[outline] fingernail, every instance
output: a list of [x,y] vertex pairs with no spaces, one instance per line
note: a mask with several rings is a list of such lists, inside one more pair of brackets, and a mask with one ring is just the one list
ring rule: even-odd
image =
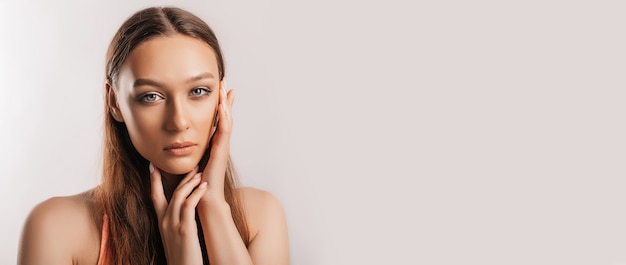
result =
[[199,188],[203,188],[207,186],[207,182],[203,182],[197,187]]
[[150,163],[149,166],[149,172],[152,173],[154,172],[154,167],[152,163]]
[[198,173],[194,175],[193,178],[200,178],[202,174],[203,173]]

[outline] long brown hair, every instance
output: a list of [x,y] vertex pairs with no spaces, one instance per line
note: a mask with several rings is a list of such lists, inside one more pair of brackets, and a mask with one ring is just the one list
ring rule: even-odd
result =
[[[158,223],[150,195],[150,185],[148,166],[149,162],[139,154],[132,144],[125,124],[116,121],[110,112],[108,98],[105,91],[105,103],[103,166],[103,178],[99,193],[105,210],[108,215],[110,228],[109,245],[111,261],[115,264],[166,264],[164,251],[158,227]],[[212,47],[217,58],[220,80],[224,77],[224,61],[216,36],[207,24],[196,16],[182,9],[170,7],[157,8],[153,7],[139,11],[126,20],[119,29],[112,40],[106,56],[106,80],[116,90],[119,69],[136,46],[145,41],[160,36],[181,34],[202,40]],[[224,189],[227,203],[229,203],[234,221],[245,244],[249,245],[249,237],[242,203],[235,192],[237,180],[232,162],[229,157]],[[207,262],[206,249],[199,225],[199,235],[205,261]]]

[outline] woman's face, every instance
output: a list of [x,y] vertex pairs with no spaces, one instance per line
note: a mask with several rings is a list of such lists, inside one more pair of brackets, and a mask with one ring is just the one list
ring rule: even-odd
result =
[[198,39],[181,35],[157,37],[139,44],[130,54],[120,69],[118,77],[118,86],[111,100],[117,100],[118,108],[114,114],[115,119],[125,123],[133,145],[143,157],[150,161],[158,168],[170,174],[183,174],[192,170],[199,162],[207,147],[218,104],[220,82],[217,61],[214,51],[208,44]]

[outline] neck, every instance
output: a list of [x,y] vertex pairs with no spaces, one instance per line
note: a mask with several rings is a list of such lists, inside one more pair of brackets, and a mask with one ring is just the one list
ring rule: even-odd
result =
[[169,202],[172,196],[175,189],[176,189],[180,182],[185,176],[186,175],[175,175],[171,174],[161,171],[163,190],[166,198],[168,202]]

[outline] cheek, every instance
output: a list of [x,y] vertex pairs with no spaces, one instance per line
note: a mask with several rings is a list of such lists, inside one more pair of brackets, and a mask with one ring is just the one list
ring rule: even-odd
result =
[[209,135],[213,126],[214,119],[216,114],[215,105],[211,104],[208,104],[196,110],[191,116],[193,120],[194,128],[198,134],[198,136],[205,136],[208,141]]
[[129,118],[125,120],[126,126],[133,145],[141,155],[148,159],[153,155],[151,154],[161,149],[159,135],[161,131],[161,118],[159,112],[149,111],[151,112],[131,109],[128,114]]

